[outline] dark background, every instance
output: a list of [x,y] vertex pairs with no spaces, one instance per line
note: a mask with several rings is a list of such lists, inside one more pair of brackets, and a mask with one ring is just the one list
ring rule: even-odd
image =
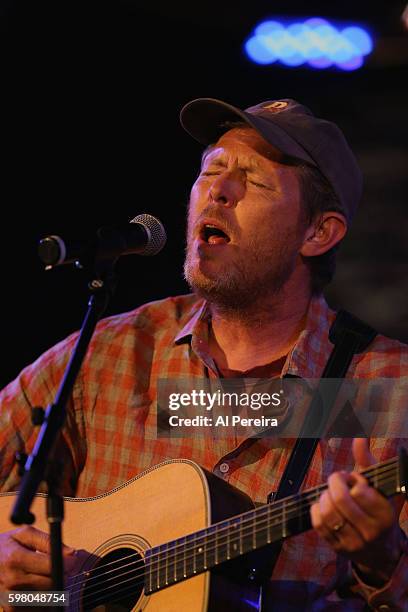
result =
[[[0,3],[1,75],[1,181],[2,363],[0,387],[17,374],[20,369],[52,344],[80,326],[86,305],[86,275],[67,266],[45,273],[35,252],[39,238],[55,232],[66,238],[84,238],[102,225],[124,222],[143,211],[158,215],[170,236],[165,250],[155,258],[123,257],[118,264],[119,286],[107,314],[128,310],[144,302],[187,291],[181,275],[184,247],[184,208],[202,149],[183,132],[178,122],[179,109],[186,101],[199,96],[217,97],[245,107],[267,99],[294,97],[311,107],[315,113],[334,120],[343,128],[361,163],[366,180],[365,195],[355,223],[340,252],[337,278],[326,295],[333,306],[345,306],[387,334],[408,341],[408,256],[406,216],[407,198],[407,93],[408,33],[400,22],[405,2],[393,1],[274,2],[263,0],[211,0],[203,2],[117,0],[103,3],[67,2],[19,2],[10,0]],[[256,66],[245,57],[241,45],[261,19],[277,15],[316,16],[358,21],[368,26],[376,40],[376,49],[363,69],[352,73],[285,68],[278,65]]]

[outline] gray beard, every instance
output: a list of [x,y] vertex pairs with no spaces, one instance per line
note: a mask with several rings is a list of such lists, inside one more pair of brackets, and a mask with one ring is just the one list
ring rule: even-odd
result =
[[[255,305],[272,299],[281,292],[286,282],[290,277],[294,268],[296,255],[286,245],[284,239],[279,246],[274,245],[267,249],[260,249],[258,244],[252,244],[249,253],[245,260],[231,263],[228,268],[223,269],[217,277],[208,277],[199,271],[192,261],[187,247],[186,257],[184,265],[184,276],[192,291],[216,306],[222,311],[232,315],[252,310]],[[271,262],[270,266],[266,267],[267,260]]]

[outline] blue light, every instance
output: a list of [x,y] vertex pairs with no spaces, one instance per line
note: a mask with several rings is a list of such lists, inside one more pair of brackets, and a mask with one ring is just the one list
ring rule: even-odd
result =
[[360,51],[361,55],[366,55],[372,52],[373,46],[372,40],[366,31],[359,27],[349,27],[344,29],[341,33],[343,37],[344,37]]
[[304,56],[299,53],[295,53],[291,55],[281,59],[282,63],[288,66],[298,66],[304,63]]
[[311,28],[315,28],[322,25],[328,25],[329,23],[328,21],[322,18],[318,17],[312,17],[314,18],[310,18],[305,21],[305,25]]
[[333,63],[328,57],[322,56],[321,57],[315,58],[308,60],[308,64],[312,67],[316,68],[317,69],[322,69],[330,67]]
[[348,71],[354,70],[363,66],[363,57],[369,54],[373,48],[373,42],[368,32],[359,26],[351,25],[341,29],[337,26],[320,17],[314,17],[302,22],[297,21],[284,24],[276,20],[268,20],[259,24],[255,29],[254,34],[245,42],[245,50],[249,58],[253,61],[260,64],[270,64],[278,61],[284,65],[293,67],[304,65],[321,70],[330,67],[335,67]]
[[260,602],[252,601],[248,599],[244,599],[244,602],[254,609],[259,611],[260,609]]
[[255,30],[255,36],[267,36],[271,34],[280,30],[285,30],[284,26],[280,23],[275,21],[265,21],[258,25]]
[[257,37],[251,37],[245,44],[245,50],[249,58],[253,60],[255,63],[262,64],[270,64],[276,61],[277,57],[273,56],[272,52],[263,45],[261,40]]
[[309,28],[304,24],[299,23],[290,24],[287,28],[288,33],[292,36],[298,38],[303,34],[308,31],[309,31]]
[[363,58],[360,56],[356,56],[347,62],[345,62],[340,65],[341,69],[348,71],[351,71],[357,69],[361,67],[363,63]]

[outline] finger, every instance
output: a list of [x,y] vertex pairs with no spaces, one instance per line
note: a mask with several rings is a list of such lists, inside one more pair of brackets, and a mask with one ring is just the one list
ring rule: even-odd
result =
[[[360,547],[364,544],[363,538],[353,525],[335,504],[332,499],[330,489],[327,489],[321,496],[319,502],[320,512],[323,524],[323,529],[330,534],[330,540],[335,539],[341,542],[343,550],[354,550]],[[347,479],[347,474],[343,476]]]
[[[353,441],[353,454],[358,467],[359,468],[365,468],[376,463],[376,458],[369,452],[369,441],[365,438],[355,438]],[[372,495],[372,496],[368,504],[365,504],[363,499],[364,508],[369,515],[371,510],[378,502],[384,509],[389,507],[388,504],[394,507],[397,517],[399,515],[405,500],[403,496],[387,502],[383,496]],[[355,490],[352,489],[352,496],[358,497],[354,494],[359,492],[359,487]],[[356,472],[352,472],[350,476],[354,477],[356,476]],[[375,480],[374,481],[374,489],[376,489],[377,487]],[[373,491],[373,488],[370,487],[369,491]],[[357,476],[357,481],[362,482],[358,478]],[[374,499],[376,501],[373,506]]]
[[311,522],[313,527],[323,539],[329,543],[336,551],[340,550],[340,542],[338,538],[336,538],[334,533],[328,529],[327,525],[323,521],[320,510],[320,501],[311,506],[310,510]]
[[[26,584],[32,587],[40,588],[44,584],[51,585],[51,560],[50,556],[44,553],[29,551],[20,547],[10,555],[8,566],[8,580],[14,587]],[[68,562],[67,558],[64,558],[64,571],[68,576],[75,568],[75,556],[72,556],[72,562]],[[33,582],[28,581],[33,575],[37,579]]]
[[357,472],[350,473],[350,479],[353,483],[350,489],[350,495],[356,504],[365,514],[365,523],[360,525],[363,530],[365,526],[370,526],[375,523],[380,531],[388,529],[395,522],[397,515],[397,506],[368,484],[365,478]]
[[64,564],[64,570],[66,574],[72,574],[77,572],[77,568],[81,563],[81,558],[80,551],[71,549],[73,551],[68,554],[64,554],[63,562]]
[[[12,553],[9,559],[9,564],[15,575],[26,574],[33,574],[45,577],[49,577],[51,573],[50,544],[50,539],[48,534],[30,526],[27,526],[10,533],[11,538],[15,543]],[[75,550],[67,546],[63,546],[63,553],[65,569],[69,571],[71,563],[69,559],[75,559]]]
[[44,553],[36,552],[28,550],[21,546],[18,546],[9,557],[8,565],[14,576],[22,576],[33,573],[42,576],[51,576],[51,563],[50,556]]
[[[333,472],[328,479],[328,491],[331,500],[335,508],[345,519],[353,524],[357,521],[365,520],[366,514],[357,504],[351,495],[351,490],[349,486],[351,480],[350,475],[343,472]],[[359,484],[360,488],[363,485]],[[353,486],[357,486],[355,483]]]
[[346,517],[341,514],[336,507],[333,502],[330,495],[329,490],[326,490],[321,496],[319,500],[319,508],[322,521],[323,525],[331,531],[335,530],[337,525],[343,525],[347,521]]
[[[330,496],[336,508],[346,519],[358,533],[364,542],[368,542],[377,538],[380,534],[391,526],[394,519],[394,512],[388,502],[378,493],[367,485],[365,479],[355,472],[352,476],[354,483],[351,489],[349,489],[350,476],[338,472],[332,474],[328,480]],[[370,512],[366,511],[370,507]]]
[[[368,514],[373,514],[374,505],[378,505],[385,509],[393,506],[394,510],[395,516],[399,516],[400,513],[405,502],[405,496],[402,494],[391,499],[386,498],[384,495],[377,490],[377,484],[374,479],[374,486],[370,486],[366,478],[360,472],[351,472],[349,475],[349,484],[351,485],[350,492],[351,496],[357,500],[359,491],[364,490],[370,499],[368,503],[362,502],[364,508]],[[375,500],[375,504],[373,505],[374,500]]]
[[375,457],[370,453],[369,448],[369,440],[366,438],[353,438],[352,448],[353,456],[359,468],[365,468],[370,466],[376,463]]
[[[45,532],[39,530],[31,526],[25,526],[12,532],[11,535],[13,539],[27,548],[32,550],[50,554],[50,536]],[[75,549],[64,544],[62,545],[62,551],[64,555],[71,555],[75,554]]]
[[35,551],[37,550],[44,553],[50,553],[50,539],[48,534],[37,529],[31,526],[25,526],[18,529],[11,533],[11,537],[17,542],[25,547]]
[[44,576],[40,575],[36,572],[37,573],[22,573],[17,576],[13,582],[13,590],[51,590],[53,585],[51,577]]

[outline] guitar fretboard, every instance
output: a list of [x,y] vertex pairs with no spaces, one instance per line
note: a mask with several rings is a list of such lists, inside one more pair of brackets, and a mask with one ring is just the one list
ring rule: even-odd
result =
[[[220,564],[288,537],[304,532],[310,528],[310,506],[317,501],[328,485],[321,485],[313,489],[255,509],[215,524],[205,529],[150,549],[145,556],[145,593],[149,594],[215,567]],[[388,498],[401,491],[398,457],[366,469],[362,473],[371,485]]]

